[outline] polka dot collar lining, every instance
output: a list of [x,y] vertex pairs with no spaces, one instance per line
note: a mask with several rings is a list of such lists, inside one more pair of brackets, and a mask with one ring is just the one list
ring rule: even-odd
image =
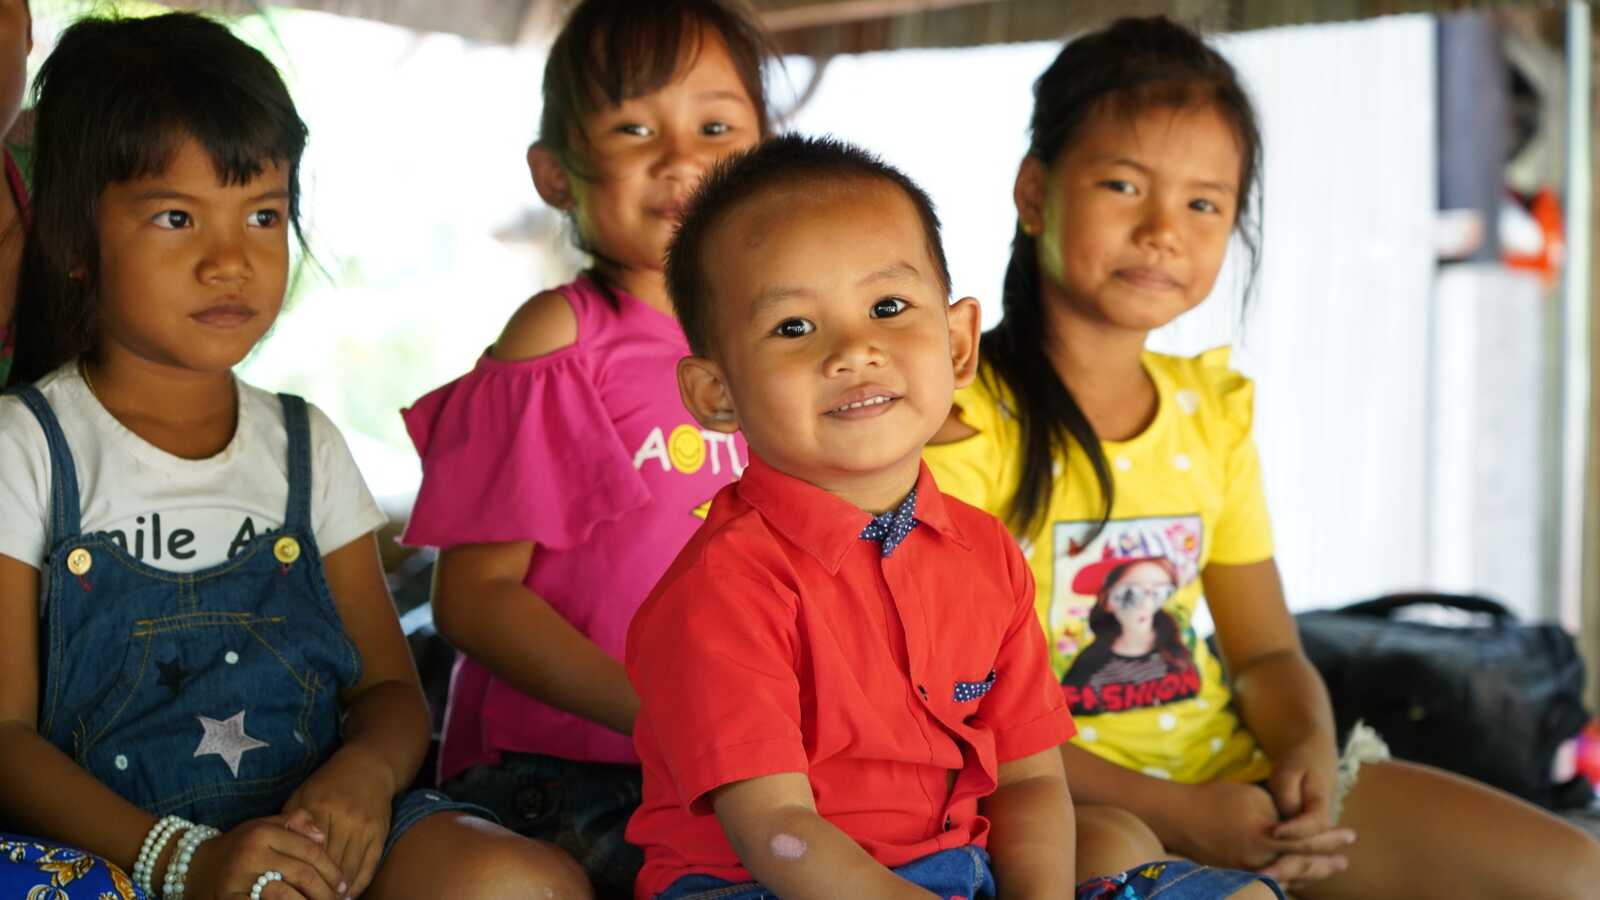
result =
[[919,521],[915,518],[917,491],[914,486],[909,494],[896,508],[875,517],[869,522],[859,535],[860,539],[880,542],[882,557],[887,558],[905,539]]

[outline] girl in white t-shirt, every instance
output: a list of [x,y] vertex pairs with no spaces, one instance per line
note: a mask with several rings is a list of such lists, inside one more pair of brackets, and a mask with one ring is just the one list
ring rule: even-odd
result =
[[231,370],[271,328],[285,298],[291,228],[298,234],[298,169],[306,133],[281,80],[265,58],[207,18],[178,14],[139,20],[86,20],[68,30],[38,76],[35,215],[25,254],[15,389],[0,405],[0,822],[98,854],[127,870],[145,896],[325,900],[346,897],[588,896],[583,874],[566,855],[491,825],[433,791],[407,792],[429,744],[429,715],[386,589],[372,532],[383,521],[334,425],[298,398],[273,396],[235,380]]

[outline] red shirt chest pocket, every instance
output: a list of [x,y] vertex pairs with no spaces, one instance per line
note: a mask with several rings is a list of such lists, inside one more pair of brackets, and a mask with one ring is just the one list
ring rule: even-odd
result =
[[997,671],[991,668],[986,677],[978,681],[971,681],[955,680],[952,699],[956,702],[962,704],[975,702],[988,693],[995,683],[997,678]]

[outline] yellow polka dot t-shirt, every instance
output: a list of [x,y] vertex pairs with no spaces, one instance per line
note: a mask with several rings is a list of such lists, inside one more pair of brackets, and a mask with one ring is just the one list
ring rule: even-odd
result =
[[[1123,767],[1186,783],[1265,779],[1271,767],[1237,717],[1219,664],[1191,624],[1203,594],[1199,575],[1209,563],[1248,564],[1271,558],[1273,546],[1252,433],[1253,383],[1228,367],[1228,348],[1220,348],[1190,359],[1146,352],[1142,360],[1160,395],[1152,424],[1131,440],[1102,442],[1115,485],[1111,519],[1100,535],[1090,538],[1102,507],[1101,492],[1086,454],[1075,445],[1063,460],[1058,453],[1047,515],[1033,533],[1017,536],[1037,582],[1036,610],[1047,634],[1052,664],[1079,728],[1075,744]],[[957,442],[928,448],[925,456],[942,490],[1005,519],[1020,476],[1022,435],[1009,392],[986,370],[972,386],[956,393],[961,419],[978,433]]]

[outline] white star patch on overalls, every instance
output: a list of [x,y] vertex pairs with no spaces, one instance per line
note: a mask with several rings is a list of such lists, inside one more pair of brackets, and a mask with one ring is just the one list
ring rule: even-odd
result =
[[244,753],[254,749],[268,747],[268,743],[249,736],[244,732],[244,718],[246,713],[242,710],[226,720],[217,720],[204,716],[196,716],[204,730],[204,735],[193,757],[213,754],[222,757],[229,767],[234,777],[238,777],[240,760]]

